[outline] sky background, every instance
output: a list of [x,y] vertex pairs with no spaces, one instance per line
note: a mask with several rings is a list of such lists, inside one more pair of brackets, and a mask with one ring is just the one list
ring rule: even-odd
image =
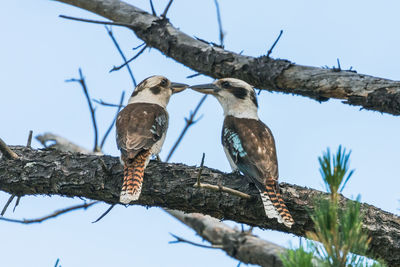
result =
[[[16,1],[3,1],[0,11],[0,22],[3,26],[0,45],[0,137],[10,145],[25,145],[30,129],[37,135],[46,132],[53,132],[89,149],[93,148],[93,131],[88,107],[80,86],[76,83],[65,83],[65,79],[78,78],[78,68],[82,68],[92,98],[117,103],[123,90],[130,95],[134,87],[126,70],[109,73],[110,68],[123,62],[103,26],[71,21],[59,18],[60,14],[86,18],[100,19],[96,15],[53,1],[20,0]],[[334,66],[338,57],[344,70],[351,67],[361,73],[399,81],[400,46],[398,1],[255,1],[219,0],[223,25],[226,34],[225,49],[256,57],[266,53],[282,28],[284,32],[271,57],[289,59],[298,64],[321,67],[327,65]],[[399,214],[399,140],[400,126],[396,117],[345,105],[336,99],[321,103],[303,97],[263,91],[259,96],[259,117],[271,128],[276,140],[281,181],[324,190],[317,159],[328,146],[335,151],[340,144],[352,151],[350,165],[356,170],[343,192],[346,197],[353,198],[360,194],[362,201],[394,213]],[[53,266],[59,257],[61,266],[237,266],[237,261],[225,255],[224,251],[203,249],[184,244],[168,244],[172,239],[170,232],[191,240],[201,242],[194,232],[158,208],[129,207],[117,206],[98,224],[91,223],[107,209],[109,205],[99,204],[86,211],[77,211],[37,225],[20,225],[0,221],[0,266]],[[190,129],[171,161],[194,165],[199,165],[202,153],[206,153],[205,165],[228,172],[230,168],[220,144],[220,131],[223,119],[222,110],[215,99],[209,97],[199,111],[203,118]],[[218,29],[214,0],[192,1],[175,0],[168,14],[170,21],[184,33],[218,43]],[[194,71],[164,56],[155,49],[150,49],[130,65],[138,82],[154,74],[164,75],[173,81],[194,84],[212,82],[211,78],[200,76],[193,79],[185,79]],[[168,107],[170,118],[169,132],[160,158],[164,159],[184,126],[184,119],[202,97],[190,89],[172,98]],[[6,217],[21,218],[41,217],[61,208],[81,203],[80,199],[32,196],[23,198],[14,214],[9,208]],[[130,30],[114,27],[114,34],[128,58],[134,54],[133,48],[141,43]],[[299,240],[292,235],[256,229],[255,233],[262,238],[286,246]],[[100,137],[104,134],[115,114],[115,109],[96,105]],[[104,148],[106,154],[118,156],[113,130]],[[142,0],[129,2],[149,12],[149,1]],[[153,0],[156,9],[160,14],[168,1]],[[0,205],[5,204],[10,195],[0,192]],[[40,144],[34,139],[32,146],[40,149]]]

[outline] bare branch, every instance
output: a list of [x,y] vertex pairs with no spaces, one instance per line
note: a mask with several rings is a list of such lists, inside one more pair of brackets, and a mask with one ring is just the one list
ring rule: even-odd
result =
[[[126,58],[119,45],[113,34],[112,29],[105,26],[106,29],[108,34],[112,40],[114,44],[121,56],[124,62],[126,63]],[[128,63],[127,65],[127,69],[133,83],[133,87],[134,89],[137,85],[137,84],[131,69]]]
[[107,21],[102,21],[87,19],[74,17],[63,15],[59,15],[60,18],[82,22],[84,22],[96,24],[109,25],[114,26],[131,27],[131,25],[129,24],[123,23],[119,23]]
[[96,152],[100,152],[101,150],[98,145],[98,131],[97,124],[95,116],[95,109],[93,108],[91,100],[89,94],[81,68],[79,68],[79,73],[80,77],[79,79],[75,79],[73,78],[69,80],[66,80],[66,82],[78,82],[81,86],[85,95],[89,108],[92,120],[92,124],[94,129],[94,146],[93,151]]
[[251,196],[247,194],[234,189],[229,188],[221,185],[214,185],[206,183],[197,183],[193,186],[197,188],[202,188],[219,192],[223,192],[236,196],[240,197],[244,199],[248,199],[249,200],[253,198]]
[[[197,179],[199,169],[181,164],[171,164],[155,161],[151,161],[146,169],[141,196],[135,205],[166,207],[170,209],[176,209],[189,213],[196,212],[210,215],[216,218],[234,221],[266,229],[272,229],[294,234],[300,236],[304,236],[306,232],[313,230],[313,224],[308,211],[313,212],[315,198],[329,198],[328,194],[313,189],[281,183],[282,196],[296,223],[289,229],[275,220],[266,217],[258,191],[253,184],[248,183],[246,178],[235,173],[227,174],[204,166],[202,174],[202,182],[213,185],[219,184],[255,197],[248,200],[222,192],[210,190],[199,190],[193,186]],[[22,156],[17,160],[0,160],[0,190],[17,195],[37,195],[41,194],[84,197],[113,204],[119,203],[119,196],[122,183],[123,170],[118,157],[102,156],[67,153],[55,150],[32,150],[25,147],[17,147],[10,147]],[[400,218],[394,215],[367,204],[361,204],[361,213],[365,214],[363,221],[363,227],[369,234],[371,238],[371,258],[381,257],[390,265],[396,266],[400,264]],[[341,202],[344,206],[351,200],[341,197]],[[101,166],[101,160],[108,166],[106,171]]]
[[1,220],[9,222],[25,224],[40,223],[47,220],[69,212],[74,210],[81,209],[86,209],[95,204],[99,203],[101,201],[93,201],[93,202],[81,204],[79,205],[73,206],[60,210],[56,211],[49,215],[40,218],[34,219],[22,219],[22,220],[0,217],[0,221]]
[[169,0],[169,1],[164,11],[161,15],[162,18],[166,18],[167,13],[170,7],[173,2],[173,0]]
[[96,223],[98,222],[106,216],[115,206],[115,204],[112,204],[99,218],[92,222],[92,223]]
[[218,0],[214,0],[214,1],[216,8],[218,24],[219,28],[219,32],[220,46],[221,47],[223,48],[224,46],[224,34],[222,26],[222,22],[221,18],[220,9],[219,5]]
[[0,150],[1,152],[6,158],[11,159],[18,159],[19,157],[16,153],[11,150],[4,141],[0,138]]
[[189,118],[185,118],[186,124],[177,140],[171,149],[165,161],[168,162],[172,156],[178,146],[182,140],[190,126],[197,122],[198,120],[195,121],[194,118],[196,115],[201,106],[207,97],[207,95],[204,95],[200,100],[195,109],[192,113],[191,111],[190,114]]
[[33,132],[31,129],[29,132],[27,143],[27,147],[30,148],[31,148],[31,145]]
[[[85,154],[89,154],[93,153],[93,152],[75,144],[68,140],[58,135],[50,133],[45,133],[41,135],[37,135],[36,138],[43,146],[47,148],[51,148],[66,152],[68,151],[71,152],[77,152]],[[49,145],[47,143],[49,142],[53,142],[53,144]],[[96,154],[102,154],[98,152],[97,152]]]
[[105,102],[101,99],[99,100],[95,99],[91,99],[95,102],[101,105],[105,106],[114,107],[118,107],[123,108],[124,106],[125,105],[120,105],[111,103]]
[[14,207],[13,210],[14,213],[17,206],[18,206],[22,197],[20,196],[18,196]]
[[14,194],[12,194],[6,203],[0,215],[3,216],[5,213],[8,207],[16,195]]
[[145,45],[147,44],[144,42],[143,43],[131,49],[134,51],[144,46]]
[[168,242],[171,244],[182,243],[186,243],[194,246],[211,249],[220,249],[224,248],[220,245],[213,245],[211,246],[205,245],[191,241],[188,240],[171,233],[169,234],[174,237],[176,240]]
[[202,75],[201,73],[197,73],[190,75],[185,78],[189,78],[188,79],[192,78]]
[[[276,263],[276,267],[280,266],[280,260],[277,252],[284,249],[269,242],[262,240],[255,236],[245,232],[232,229],[218,220],[209,216],[205,216],[197,213],[191,214],[183,214],[183,212],[175,210],[166,210],[169,214],[189,226],[201,236],[205,239],[213,244],[213,248],[219,247],[227,252],[230,256],[247,263],[259,264],[261,262],[266,262],[271,261]],[[105,217],[115,206],[113,203],[94,223],[96,223]],[[197,178],[198,182],[203,171],[205,154],[203,154]],[[113,174],[101,159],[102,170],[110,177]],[[225,247],[221,246],[221,242],[228,242]],[[69,145],[63,148],[68,149]],[[233,253],[233,251],[237,251],[238,253]],[[17,202],[18,204],[19,199],[18,197]]]
[[157,16],[157,14],[154,7],[152,0],[148,1],[150,2],[151,10],[152,10],[152,14],[153,16]]
[[205,153],[203,153],[202,156],[200,167],[200,169],[198,173],[197,180],[197,187],[201,187],[201,182],[200,184],[201,177],[202,171],[203,173],[204,163],[205,157]]
[[118,116],[118,114],[121,109],[123,105],[122,104],[124,100],[125,92],[123,91],[121,95],[120,101],[118,107],[116,114],[112,122],[104,135],[100,145],[100,150],[102,150],[106,140],[108,136],[115,124],[115,122]]
[[273,50],[276,45],[281,37],[283,33],[283,30],[281,30],[277,38],[271,47],[268,51],[266,56],[269,57]]
[[90,11],[119,23],[134,30],[137,36],[147,43],[148,47],[153,47],[159,50],[165,55],[174,59],[195,71],[214,78],[231,77],[238,78],[246,81],[257,88],[305,96],[318,100],[332,98],[343,99],[345,104],[359,105],[366,109],[374,110],[400,116],[400,82],[355,73],[351,71],[344,71],[336,72],[332,70],[293,64],[286,60],[276,60],[265,56],[261,57],[252,57],[225,50],[197,40],[180,31],[167,21],[163,20],[127,3],[116,0],[58,0]]
[[240,231],[232,228],[218,220],[209,216],[198,213],[186,214],[180,211],[174,210],[165,210],[170,214],[195,231],[200,236],[212,244],[212,247],[221,247],[228,255],[237,259],[247,264],[255,264],[263,266],[272,266],[279,267],[283,266],[279,256],[285,249],[273,243],[263,240],[249,232]]
[[110,72],[117,71],[124,67],[125,66],[126,66],[131,62],[139,57],[148,47],[146,44],[137,54],[127,61],[125,61],[122,65],[118,66],[114,66],[110,71]]

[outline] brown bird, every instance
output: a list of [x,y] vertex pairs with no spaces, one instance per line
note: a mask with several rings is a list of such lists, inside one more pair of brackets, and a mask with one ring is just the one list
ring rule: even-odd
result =
[[141,192],[145,168],[149,162],[151,156],[159,153],[164,142],[168,126],[168,115],[166,107],[172,94],[182,91],[189,86],[185,84],[171,82],[166,78],[162,76],[151,76],[138,84],[131,96],[126,107],[118,114],[116,122],[116,139],[118,148],[121,152],[121,161],[124,167],[124,178],[120,198],[121,203],[127,204],[138,199]]
[[240,171],[254,183],[258,189],[261,197],[267,218],[275,218],[281,223],[290,228],[294,222],[281,196],[278,181],[278,167],[275,144],[274,138],[270,130],[258,117],[258,105],[255,92],[252,86],[241,80],[232,78],[218,79],[215,83],[191,86],[191,88],[202,93],[214,95],[223,107],[225,117],[222,132],[222,143],[227,157],[233,171]]

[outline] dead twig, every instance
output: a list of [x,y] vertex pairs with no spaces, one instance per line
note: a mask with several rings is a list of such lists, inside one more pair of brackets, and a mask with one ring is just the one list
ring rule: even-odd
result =
[[118,107],[116,114],[111,124],[104,135],[100,144],[100,150],[102,150],[106,140],[108,136],[115,124],[115,122],[122,107],[122,104],[124,100],[125,92],[123,91],[121,95],[120,101]]
[[80,78],[78,79],[73,78],[65,81],[68,82],[78,82],[81,86],[85,95],[89,108],[91,114],[93,129],[94,127],[94,145],[93,152],[100,152],[101,150],[99,146],[98,145],[98,131],[97,124],[95,116],[95,109],[93,108],[86,84],[81,68],[79,68],[79,72]]
[[[37,135],[36,138],[45,148],[50,148],[57,149],[63,151],[73,152],[76,153],[76,152],[86,154],[92,154],[93,152],[75,144],[74,144],[70,141],[58,135],[50,133],[45,133],[41,135]],[[96,152],[97,155],[100,152]],[[49,143],[50,145],[47,144]]]
[[77,21],[81,22],[85,22],[89,23],[106,25],[119,26],[126,27],[130,28],[132,25],[124,23],[113,22],[109,21],[102,21],[87,19],[80,18],[63,15],[59,15],[60,18],[62,18]]
[[164,11],[161,15],[162,18],[166,18],[167,13],[169,9],[173,2],[173,0],[170,0],[167,5],[165,9],[164,10]]
[[331,69],[336,72],[340,72],[342,70],[341,67],[340,63],[339,58],[337,58],[337,62],[338,66],[337,69],[335,66]]
[[12,194],[9,198],[4,207],[0,215],[3,216],[8,208],[8,207],[16,195],[14,194]]
[[122,108],[126,106],[123,105],[120,105],[111,103],[105,102],[101,99],[97,100],[98,99],[91,99],[95,102],[101,105],[105,106],[114,107],[118,107]]
[[225,187],[221,185],[213,185],[205,183],[200,183],[198,182],[194,184],[194,187],[207,189],[210,190],[223,192],[240,197],[249,200],[253,197],[247,194],[231,188]]
[[190,75],[185,78],[189,78],[188,79],[192,78],[202,75],[201,73],[197,73]]
[[193,112],[190,112],[190,114],[189,118],[185,118],[186,124],[177,140],[170,151],[165,161],[166,162],[168,162],[171,157],[178,146],[182,140],[186,133],[189,127],[197,122],[202,118],[200,117],[199,119],[195,120],[194,119],[195,116],[203,103],[207,97],[207,95],[204,95],[199,102]]
[[114,208],[116,204],[112,204],[99,218],[92,222],[92,223],[96,223],[100,221],[102,219]]
[[0,217],[0,220],[17,223],[25,224],[40,223],[51,218],[54,218],[62,214],[64,214],[74,210],[81,209],[86,209],[95,204],[99,203],[101,201],[93,201],[95,202],[86,203],[74,206],[69,207],[61,210],[56,211],[53,213],[49,215],[40,218],[34,219],[22,219],[22,220]]
[[205,157],[205,153],[203,153],[201,161],[200,168],[197,179],[197,186],[200,187],[201,183],[200,184],[201,175],[203,170]]
[[150,2],[150,6],[152,11],[152,15],[154,16],[157,16],[157,14],[154,7],[152,0],[148,1]]
[[[122,58],[125,63],[127,60],[117,41],[114,36],[112,31],[111,27],[109,28],[105,25],[107,32],[114,44]],[[137,84],[131,69],[129,65],[127,65],[127,69],[133,83],[134,89],[137,85]]]
[[335,66],[330,67],[326,65],[322,66],[322,69],[330,69],[334,72],[339,72],[344,71],[348,72],[357,73],[357,72],[355,69],[354,71],[352,66],[348,69],[347,70],[343,70],[341,67],[339,58],[337,58],[337,67]]
[[15,152],[10,149],[4,141],[0,138],[0,150],[5,157],[9,159],[18,159],[19,157]]
[[222,22],[221,18],[220,9],[219,5],[218,0],[214,0],[214,1],[216,8],[218,24],[219,28],[219,32],[220,46],[222,49],[224,46],[224,34],[222,26]]
[[146,44],[144,41],[143,43],[131,49],[134,51],[138,49]]
[[195,246],[204,248],[213,249],[223,249],[223,245],[205,245],[191,241],[188,240],[178,236],[171,233],[169,234],[177,240],[169,241],[169,244],[184,243],[190,244]]
[[15,204],[13,210],[14,213],[17,206],[18,206],[22,197],[20,196],[18,196]]
[[283,30],[280,30],[280,32],[277,38],[271,47],[268,51],[266,57],[269,57],[273,50],[276,45],[281,37],[283,33]]
[[29,148],[31,148],[31,145],[33,132],[31,129],[29,132],[27,143],[26,147],[27,146]]
[[127,61],[125,61],[122,65],[118,66],[114,66],[109,72],[117,71],[119,70],[130,63],[131,62],[139,57],[148,47],[146,44],[137,54]]

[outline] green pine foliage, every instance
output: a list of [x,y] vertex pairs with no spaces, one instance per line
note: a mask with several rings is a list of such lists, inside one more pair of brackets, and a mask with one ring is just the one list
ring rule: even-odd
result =
[[[333,267],[362,266],[378,267],[384,265],[361,256],[366,254],[370,241],[368,235],[362,228],[362,223],[363,215],[360,211],[360,206],[359,197],[354,201],[348,201],[344,208],[340,203],[340,193],[352,175],[354,170],[349,171],[349,162],[350,152],[346,153],[346,150],[339,146],[336,155],[332,156],[329,149],[318,159],[320,164],[320,172],[327,189],[330,194],[329,198],[315,200],[315,207],[313,211],[310,215],[314,223],[314,232],[307,232],[307,237],[313,241],[309,241],[309,246],[307,250],[302,246],[294,250],[289,250],[281,256],[282,261],[285,267],[306,266],[328,266]],[[357,252],[357,254],[349,252]]]
[[313,252],[309,251],[308,251],[302,246],[301,246],[297,249],[291,249],[286,251],[288,252],[280,256],[284,266],[288,266],[309,267],[313,267]]

